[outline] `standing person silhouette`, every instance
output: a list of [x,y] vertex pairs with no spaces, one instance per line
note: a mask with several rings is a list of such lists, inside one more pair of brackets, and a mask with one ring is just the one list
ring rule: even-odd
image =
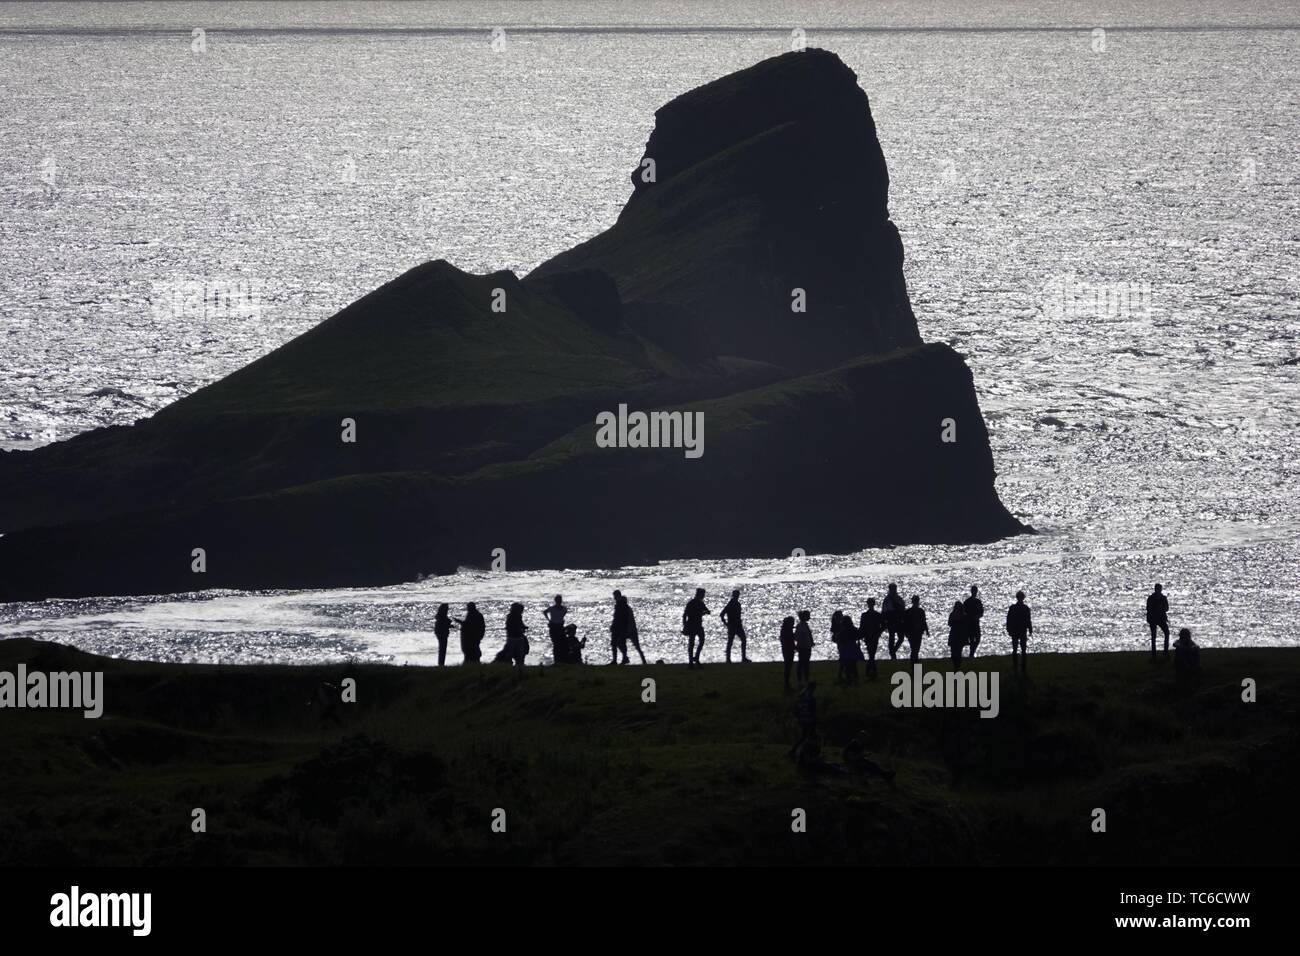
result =
[[683,634],[688,637],[688,647],[689,667],[702,668],[700,657],[704,643],[703,617],[711,613],[704,602],[705,588],[697,588],[694,597],[686,604],[683,614]]
[[829,630],[831,643],[837,648],[836,658],[838,663],[837,684],[847,683],[847,648],[842,645],[844,638],[844,633],[842,628],[843,612],[835,609],[831,617]]
[[811,612],[807,610],[800,610],[798,614],[798,624],[795,631],[796,648],[798,659],[796,670],[796,681],[807,682],[810,678],[810,660],[814,643],[809,623]]
[[454,619],[460,627],[460,641],[465,664],[478,664],[482,658],[481,642],[485,634],[485,622],[482,614],[478,611],[474,602],[469,602],[466,606],[465,618]]
[[748,662],[746,651],[746,634],[743,627],[741,605],[739,599],[740,593],[739,589],[734,589],[729,601],[720,612],[720,621],[726,625],[727,633],[726,656],[726,662],[730,663],[733,644],[734,639],[739,636],[742,662]]
[[631,608],[619,589],[613,592],[614,604],[613,618],[610,626],[611,644],[611,658],[610,665],[617,664],[621,652],[624,664],[628,662],[627,653],[627,641],[630,628]]
[[795,652],[795,617],[786,615],[782,622],[779,638],[780,647],[784,664],[784,685],[787,691],[791,689],[790,679]]
[[954,672],[961,669],[962,649],[970,640],[970,624],[962,601],[955,601],[948,619],[949,635],[948,640]]
[[1017,649],[1019,649],[1019,667],[1025,670],[1027,663],[1027,638],[1033,631],[1030,607],[1025,602],[1025,593],[1019,590],[1015,595],[1016,603],[1010,606],[1007,613],[1005,627],[1012,640],[1012,658],[1013,668],[1017,666]]
[[905,603],[897,591],[896,583],[889,583],[881,608],[885,624],[888,631],[888,649],[891,660],[896,659],[897,651],[901,646],[906,634],[905,611]]
[[919,596],[913,595],[911,599],[911,606],[905,611],[905,625],[910,651],[910,660],[914,662],[918,660],[923,635],[929,635],[927,616],[924,608],[921,606]]
[[981,622],[984,612],[984,606],[978,595],[978,587],[973,584],[970,588],[970,595],[963,603],[966,636],[970,649],[970,657],[974,658],[978,646],[981,640]]
[[567,654],[567,644],[565,636],[565,618],[568,608],[563,604],[561,595],[556,594],[552,605],[543,609],[542,613],[548,624],[548,635],[552,645],[552,660],[558,663],[565,659]]
[[867,602],[868,609],[860,616],[859,629],[866,648],[867,662],[866,672],[868,676],[873,678],[877,677],[876,657],[880,637],[885,627],[883,615],[875,609],[876,600],[870,597]]
[[437,609],[434,622],[434,633],[438,643],[438,667],[444,667],[448,640],[452,624],[449,615],[449,605],[445,603],[440,603]]
[[1146,604],[1146,619],[1150,629],[1151,641],[1151,652],[1152,660],[1156,661],[1157,643],[1157,629],[1163,630],[1164,644],[1164,656],[1168,658],[1170,647],[1170,632],[1168,620],[1169,601],[1163,593],[1162,584],[1156,583],[1152,594],[1147,597]]

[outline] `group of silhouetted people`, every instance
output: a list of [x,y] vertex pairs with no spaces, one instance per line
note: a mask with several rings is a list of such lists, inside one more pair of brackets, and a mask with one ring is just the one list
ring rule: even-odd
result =
[[[883,636],[890,659],[896,659],[906,641],[911,662],[919,660],[923,638],[930,635],[927,613],[916,594],[906,603],[894,583],[890,583],[878,610],[873,596],[855,623],[851,614],[837,609],[830,618],[830,640],[836,649],[839,683],[857,684],[859,662],[865,662],[867,677],[878,677],[877,658]],[[954,670],[961,668],[964,659],[975,657],[982,640],[982,620],[986,611],[977,586],[971,585],[969,596],[954,602],[948,616],[948,648]],[[792,677],[801,684],[808,684],[814,642],[810,610],[784,617],[778,634],[787,689]],[[462,653],[466,664],[480,663],[486,628],[483,616],[470,601],[462,618],[450,618],[448,604],[439,604],[433,627],[438,643],[438,665],[443,667],[452,626],[459,627]],[[582,664],[587,638],[578,639],[576,625],[565,622],[568,610],[559,594],[543,611],[555,664]],[[627,597],[615,589],[610,634],[610,664],[629,664],[629,645],[645,665],[646,658],[640,644],[635,615]],[[687,640],[688,668],[700,668],[705,637],[704,618],[712,613],[705,602],[706,590],[698,587],[682,611],[681,632]],[[1010,636],[1013,668],[1025,669],[1028,639],[1033,633],[1032,615],[1023,591],[1018,591],[1005,616],[1005,632]],[[505,621],[506,642],[493,661],[522,667],[530,648],[522,603],[512,603]],[[735,643],[739,640],[740,662],[749,663],[740,589],[734,589],[718,616],[727,632],[725,659],[730,664]],[[1165,657],[1170,655],[1169,601],[1158,582],[1146,601],[1146,618],[1150,631],[1152,661],[1157,659],[1157,633],[1163,632]],[[1179,673],[1199,667],[1199,650],[1188,628],[1182,628],[1172,648]]]
[[[882,636],[887,636],[885,647],[891,659],[895,659],[906,640],[912,661],[919,661],[922,639],[930,633],[926,611],[916,594],[906,603],[891,582],[878,611],[875,598],[870,598],[856,625],[851,614],[838,610],[833,612],[830,622],[830,639],[837,651],[838,683],[855,684],[858,680],[858,663],[865,660],[867,677],[879,676],[876,662]],[[981,624],[985,609],[977,586],[971,586],[969,597],[955,602],[949,616],[948,644],[954,668],[960,668],[965,649],[974,657],[982,639]],[[804,610],[783,620],[779,640],[785,667],[785,684],[789,688],[792,667],[798,683],[808,680],[813,641],[809,611]],[[1009,607],[1005,627],[1012,640],[1013,664],[1023,667],[1028,638],[1032,633],[1032,617],[1023,592],[1017,592],[1016,603]]]
[[[1157,659],[1157,632],[1163,632],[1163,652],[1165,659],[1170,656],[1169,600],[1163,592],[1163,585],[1156,582],[1152,593],[1146,598],[1146,620],[1150,631],[1151,651],[1151,658],[1154,663]],[[1199,666],[1199,646],[1194,642],[1190,629],[1184,627],[1179,630],[1178,637],[1173,646],[1175,668],[1180,674],[1196,670]]]

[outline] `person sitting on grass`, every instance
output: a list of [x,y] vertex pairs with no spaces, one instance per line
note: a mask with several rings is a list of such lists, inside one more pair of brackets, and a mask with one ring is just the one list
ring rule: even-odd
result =
[[577,627],[573,624],[567,624],[564,630],[565,663],[582,664],[582,651],[586,643],[585,636],[580,642],[576,635]]
[[1178,631],[1178,637],[1174,645],[1174,662],[1176,672],[1180,674],[1188,674],[1199,669],[1199,646],[1193,641],[1190,629],[1183,628]]

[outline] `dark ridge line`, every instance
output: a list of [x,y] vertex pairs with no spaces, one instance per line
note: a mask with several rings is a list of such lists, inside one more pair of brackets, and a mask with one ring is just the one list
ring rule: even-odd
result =
[[[207,27],[197,23],[192,27],[0,27],[0,36],[99,36],[168,35],[190,37],[192,28],[201,27],[208,34],[245,35],[251,36],[285,34],[350,35],[481,35],[489,38],[499,25],[453,27],[321,26],[271,26]],[[1087,32],[1099,28],[1115,33],[1160,32],[1280,32],[1300,30],[1300,23],[1273,24],[1135,25],[1111,26],[1100,24],[1069,26],[1017,26],[1009,25],[971,26],[799,26],[808,34],[883,34],[898,33],[939,34],[1064,33]],[[795,27],[775,27],[712,25],[686,26],[556,26],[503,26],[505,34],[540,35],[552,34],[607,35],[768,34],[785,36]]]

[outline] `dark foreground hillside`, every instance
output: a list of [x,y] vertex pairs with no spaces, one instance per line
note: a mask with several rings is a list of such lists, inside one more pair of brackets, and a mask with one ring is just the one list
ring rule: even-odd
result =
[[[738,863],[985,864],[1288,864],[1300,830],[1294,808],[1300,735],[1300,649],[1206,650],[1200,677],[1180,685],[1168,663],[1153,665],[1140,653],[1032,657],[1028,680],[1014,679],[1006,657],[985,658],[980,665],[1000,670],[1001,715],[981,720],[976,711],[898,710],[888,704],[890,663],[876,682],[849,689],[834,687],[834,663],[816,663],[825,759],[839,763],[842,745],[861,731],[875,760],[896,771],[896,777],[799,773],[787,754],[797,733],[778,664],[625,667],[432,669],[380,666],[232,668],[113,661],[18,638],[0,642],[0,670],[105,670],[106,710],[98,721],[65,711],[0,709],[0,864]],[[354,677],[358,700],[326,716],[317,689]],[[1258,683],[1258,702],[1242,703],[1240,682],[1248,676]],[[191,812],[201,806],[207,813],[207,833],[191,832]],[[807,833],[791,832],[793,809],[806,810]],[[1107,811],[1106,833],[1091,831],[1094,807]],[[657,703],[642,702],[644,677],[656,680]],[[506,833],[492,832],[494,809],[505,809]]]

